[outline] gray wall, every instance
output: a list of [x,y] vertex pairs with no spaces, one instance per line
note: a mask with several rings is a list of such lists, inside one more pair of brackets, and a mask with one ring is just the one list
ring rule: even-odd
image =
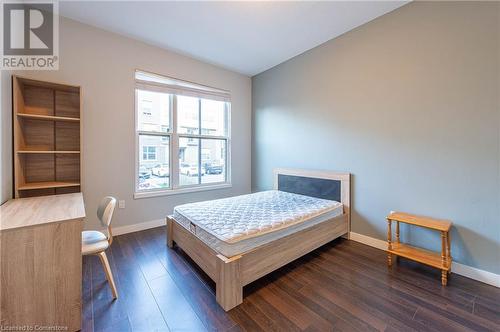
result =
[[[126,209],[116,211],[113,223],[114,227],[130,225],[163,218],[172,211],[174,206],[182,203],[240,194],[250,192],[251,162],[251,78],[174,53],[163,50],[137,41],[63,18],[60,25],[60,71],[19,72],[19,74],[37,79],[73,84],[82,86],[83,96],[83,165],[82,188],[86,205],[87,219],[86,228],[100,228],[95,217],[98,201],[107,194],[126,200]],[[232,95],[232,106],[231,123],[233,135],[232,140],[232,188],[227,189],[134,200],[135,144],[134,113],[134,69],[140,69],[220,88],[230,90]],[[2,191],[10,196],[11,178],[11,128],[10,74],[2,73],[2,123],[9,124],[2,127],[2,156]]]
[[[452,253],[455,261],[500,274],[500,167],[499,34],[499,3],[418,2],[409,4],[254,77],[253,82],[253,191],[272,188],[272,168],[287,167],[348,171],[353,174],[353,232],[385,240],[386,228],[385,216],[393,209],[453,220]],[[403,227],[403,239],[431,249],[439,249],[440,240],[437,234]]]

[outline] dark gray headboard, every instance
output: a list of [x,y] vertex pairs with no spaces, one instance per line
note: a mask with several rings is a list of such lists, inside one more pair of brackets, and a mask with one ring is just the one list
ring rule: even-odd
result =
[[281,174],[277,174],[278,190],[298,194],[319,198],[341,202],[341,181],[339,180],[310,177]]
[[294,193],[337,201],[343,204],[344,214],[347,214],[348,230],[347,234],[350,234],[350,173],[330,171],[307,170],[293,169],[283,169],[279,168],[273,170],[274,176],[274,189]]

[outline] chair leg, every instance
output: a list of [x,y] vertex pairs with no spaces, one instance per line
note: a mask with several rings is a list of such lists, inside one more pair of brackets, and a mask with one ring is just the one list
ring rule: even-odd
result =
[[114,299],[118,299],[118,295],[117,292],[112,273],[107,257],[104,251],[98,254],[104,269],[106,276],[111,288],[112,294]]

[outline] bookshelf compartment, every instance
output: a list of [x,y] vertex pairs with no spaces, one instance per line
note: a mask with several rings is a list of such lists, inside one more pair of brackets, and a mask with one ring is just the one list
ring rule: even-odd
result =
[[24,113],[38,115],[45,115],[54,116],[54,90],[44,87],[31,85],[29,84],[24,84],[24,89],[23,93],[24,97]]
[[55,180],[59,182],[80,182],[80,160],[79,155],[61,154],[55,154]]
[[55,91],[55,116],[59,117],[74,118],[80,118],[80,98],[79,93],[66,91]]
[[38,182],[46,182],[55,180],[54,157],[53,155],[42,155],[40,154],[36,155],[26,155],[21,162],[21,166],[24,170],[24,181],[19,184],[24,185],[29,183]]
[[[48,154],[42,153],[40,154],[22,154],[18,156],[20,167],[24,172],[22,177],[20,177],[18,187],[19,197],[31,197],[40,195],[49,195],[63,193],[70,193],[79,192],[80,188],[80,159],[78,154]],[[63,190],[62,188],[69,188]]]
[[80,147],[80,124],[71,122],[55,122],[55,150],[68,151],[79,151]]
[[46,188],[44,189],[39,189],[27,190],[19,191],[18,196],[18,198],[26,198],[40,196],[54,195],[56,192],[55,188]]
[[73,186],[71,187],[63,187],[55,188],[55,194],[60,195],[58,194],[62,194],[77,193],[81,191],[81,187],[79,186]]
[[19,122],[20,135],[18,140],[17,149],[22,150],[54,150],[55,146],[54,123],[49,123],[41,121],[28,119],[24,119]]
[[29,197],[51,195],[58,194],[73,193],[80,192],[80,183],[64,182],[59,182],[49,181],[47,182],[39,182],[27,184],[19,187],[19,196],[17,197],[24,198]]

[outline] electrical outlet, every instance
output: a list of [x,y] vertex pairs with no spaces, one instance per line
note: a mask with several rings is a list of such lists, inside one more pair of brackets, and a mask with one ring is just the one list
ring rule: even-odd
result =
[[125,207],[125,200],[119,200],[118,204],[119,202],[118,206],[120,209],[124,209]]

